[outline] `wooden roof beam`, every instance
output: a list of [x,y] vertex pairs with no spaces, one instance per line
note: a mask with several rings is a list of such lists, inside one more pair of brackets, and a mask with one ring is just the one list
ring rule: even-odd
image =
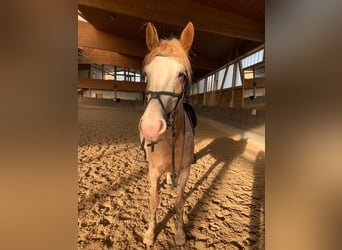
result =
[[[90,24],[82,21],[78,21],[78,47],[84,47],[93,49],[97,54],[94,55],[94,63],[103,64],[107,63],[100,63],[118,59],[119,61],[119,57],[115,58],[114,54],[110,54],[110,52],[115,53],[113,52],[119,53],[127,59],[130,57],[136,57],[137,59],[141,58],[141,63],[144,57],[147,52],[147,48],[144,42],[137,41],[125,38],[115,36],[109,33],[97,30]],[[191,60],[193,67],[209,70],[214,70],[219,66],[216,62],[204,58],[199,55]],[[107,53],[99,52],[99,50],[110,51]],[[143,64],[140,64],[140,69]],[[138,65],[136,65],[131,68],[134,68]],[[95,62],[96,59],[99,62]],[[97,51],[95,49],[99,49]]]
[[265,38],[265,30],[264,23],[259,21],[254,20],[238,15],[192,2],[183,0],[178,0],[176,3],[168,0],[144,0],[143,2],[140,0],[117,0],[113,1],[109,0],[79,0],[77,4],[100,9],[115,13],[122,14],[139,18],[149,21],[154,21],[183,27],[188,21],[192,21],[197,30],[238,38],[260,42],[264,42]]
[[115,36],[109,33],[97,30],[91,25],[89,23],[78,21],[78,46],[81,47],[97,48],[99,49],[112,51],[127,55],[134,56],[142,58],[144,57],[147,51],[145,44],[138,41],[133,40]]
[[129,56],[122,55],[116,52],[99,49],[84,47],[78,47],[83,50],[84,56],[79,59],[78,63],[81,64],[101,64],[114,65],[128,68],[141,70],[142,64],[142,58],[133,57]]

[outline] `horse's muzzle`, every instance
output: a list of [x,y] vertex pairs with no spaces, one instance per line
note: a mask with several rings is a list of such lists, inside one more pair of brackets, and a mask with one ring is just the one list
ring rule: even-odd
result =
[[140,129],[142,133],[143,136],[149,141],[157,141],[160,136],[161,135],[166,131],[167,127],[166,121],[163,119],[159,119],[155,120],[147,119],[142,118],[140,121]]

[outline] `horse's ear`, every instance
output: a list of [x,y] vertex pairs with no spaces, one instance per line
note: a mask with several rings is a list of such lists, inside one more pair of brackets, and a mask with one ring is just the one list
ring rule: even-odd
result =
[[157,31],[155,27],[149,22],[147,25],[146,30],[146,44],[149,50],[150,51],[157,47],[159,44],[159,40]]
[[181,34],[180,38],[180,42],[184,50],[188,52],[190,49],[193,42],[194,36],[194,27],[192,23],[193,22],[188,22],[187,26],[184,29]]

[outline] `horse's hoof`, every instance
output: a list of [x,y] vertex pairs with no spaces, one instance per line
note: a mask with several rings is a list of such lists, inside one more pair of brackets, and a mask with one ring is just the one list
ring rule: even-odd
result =
[[147,232],[147,234],[146,232],[143,239],[143,243],[148,246],[152,246],[154,241],[154,236]]
[[177,245],[184,245],[186,242],[186,238],[184,233],[182,234],[177,234],[175,237],[175,241]]
[[172,181],[172,174],[169,172],[167,172],[166,177],[166,184],[170,186],[170,184],[171,186],[173,182]]
[[146,238],[146,236],[143,240],[143,243],[148,246],[152,246],[153,244],[153,238]]

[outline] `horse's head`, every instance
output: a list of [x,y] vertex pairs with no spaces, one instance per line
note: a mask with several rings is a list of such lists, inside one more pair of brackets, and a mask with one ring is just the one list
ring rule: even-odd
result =
[[182,105],[187,83],[191,77],[191,68],[188,56],[188,51],[190,50],[194,36],[194,29],[193,25],[190,21],[182,32],[179,40],[174,38],[169,40],[159,40],[157,32],[154,26],[150,23],[147,24],[146,33],[146,43],[150,53],[146,55],[144,62],[144,72],[147,78],[147,85],[146,92],[147,104],[143,115],[140,120],[139,128],[143,136],[146,140],[156,142],[165,131],[172,121],[174,115],[181,105]]

